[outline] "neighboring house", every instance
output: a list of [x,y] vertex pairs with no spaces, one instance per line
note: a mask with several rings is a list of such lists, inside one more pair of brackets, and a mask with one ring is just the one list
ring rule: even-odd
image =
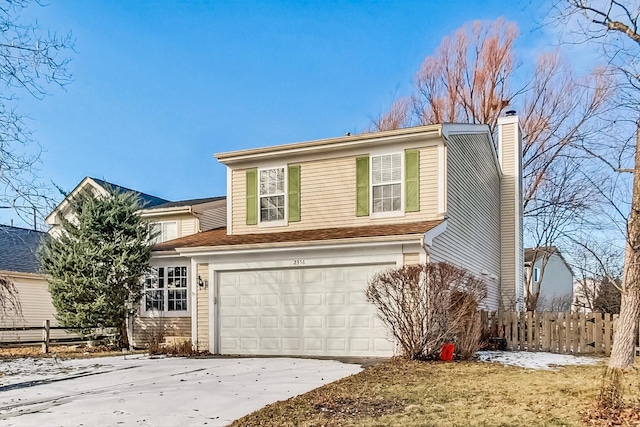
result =
[[517,116],[500,117],[495,139],[488,126],[463,124],[433,125],[232,152],[215,155],[227,168],[227,226],[158,244],[151,259],[159,274],[148,282],[147,306],[160,294],[167,301],[162,314],[170,317],[176,284],[185,284],[190,288],[191,338],[199,348],[217,354],[307,355],[338,356],[391,356],[395,349],[373,306],[367,302],[363,293],[369,279],[384,268],[428,261],[446,261],[465,268],[488,283],[488,295],[483,304],[486,309],[523,309],[523,286],[521,136]]
[[[58,326],[55,317],[55,310],[52,304],[47,282],[44,276],[39,273],[39,263],[36,256],[36,252],[41,240],[47,237],[47,233],[16,227],[0,225],[0,276],[7,278],[14,286],[20,306],[20,311],[10,310],[6,313],[0,313],[0,327],[21,327],[28,326],[41,327],[44,320],[51,320],[51,326]],[[42,339],[42,331],[5,331],[0,333],[0,342],[10,341],[23,342]],[[57,331],[51,335],[55,338],[64,335],[63,331]]]
[[[60,216],[67,218],[69,214],[69,200],[81,191],[90,191],[95,194],[106,195],[108,186],[124,192],[132,192],[137,193],[144,207],[139,212],[142,217],[152,222],[158,233],[155,241],[158,243],[191,235],[199,232],[221,227],[226,224],[226,205],[224,196],[178,201],[174,202],[94,178],[86,177],[76,187],[49,215],[45,220],[51,227],[49,234],[54,237],[60,234],[61,226]],[[166,286],[167,292],[150,291],[143,300],[132,324],[134,345],[143,347],[150,337],[179,337],[183,339],[191,339],[191,296],[186,287],[186,275],[179,269],[170,271],[162,269],[162,273],[165,277],[159,282],[155,281],[154,287]],[[151,283],[147,280],[147,287]]]
[[538,294],[537,310],[562,311],[570,311],[573,298],[573,288],[574,278],[573,271],[560,252],[555,246],[546,246],[548,247],[528,248],[524,249],[525,265],[525,281],[531,294]]

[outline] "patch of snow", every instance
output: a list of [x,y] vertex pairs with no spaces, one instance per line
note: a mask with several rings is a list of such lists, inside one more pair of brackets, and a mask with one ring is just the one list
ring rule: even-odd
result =
[[587,356],[579,356],[542,352],[519,352],[497,351],[481,351],[476,353],[480,361],[500,363],[505,365],[516,366],[531,369],[542,369],[547,370],[552,369],[558,366],[577,365],[586,365],[603,363],[604,358],[599,358]]
[[53,425],[60,426],[104,426],[123,425],[158,426],[225,425],[268,404],[304,393],[320,386],[361,371],[361,365],[341,363],[337,361],[287,358],[155,358],[127,356],[126,360],[121,357],[55,361],[48,359],[26,359],[4,362],[0,368],[6,374],[1,378],[3,390],[0,394],[0,425],[7,426]]

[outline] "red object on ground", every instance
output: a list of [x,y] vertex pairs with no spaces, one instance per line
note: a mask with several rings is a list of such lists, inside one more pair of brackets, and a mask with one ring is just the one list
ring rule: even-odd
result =
[[440,355],[440,360],[445,361],[451,361],[453,358],[455,344],[451,343],[447,343],[442,345]]

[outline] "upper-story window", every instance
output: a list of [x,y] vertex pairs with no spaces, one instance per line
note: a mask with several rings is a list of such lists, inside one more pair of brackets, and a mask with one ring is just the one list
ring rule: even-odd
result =
[[143,304],[145,312],[159,312],[174,313],[187,311],[187,266],[174,266],[153,268],[151,274],[145,275],[144,284],[145,290]]
[[371,190],[372,198],[372,212],[374,213],[402,211],[402,157],[400,153],[395,153],[376,156],[371,156],[371,166],[372,186]]
[[533,270],[533,279],[535,283],[538,283],[540,280],[540,275],[541,271],[539,267],[535,267]]
[[283,166],[279,168],[265,169],[259,171],[259,204],[260,222],[277,221],[283,221],[285,218],[285,170]]
[[155,235],[157,236],[153,239],[153,243],[160,243],[166,241],[175,239],[178,237],[177,228],[177,221],[166,221],[162,222],[156,222],[152,223],[152,229]]
[[379,216],[397,216],[420,211],[420,149],[407,149],[402,152],[378,154],[356,158],[356,173],[355,214],[359,217],[372,215]]

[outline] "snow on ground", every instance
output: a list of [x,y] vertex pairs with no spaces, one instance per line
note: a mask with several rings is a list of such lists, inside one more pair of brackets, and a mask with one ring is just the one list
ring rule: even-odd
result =
[[[327,360],[284,358],[155,358],[136,356],[65,360],[50,358],[34,359],[28,358],[3,361],[0,367],[0,420],[0,426],[111,426],[115,425],[164,426],[225,425],[272,402],[289,398],[361,371],[360,365]],[[602,358],[535,352],[512,352],[493,351],[477,353],[480,361],[499,363],[533,369],[552,369],[558,366],[602,363]]]
[[360,371],[361,366],[328,360],[281,358],[155,358],[129,356],[94,359],[55,361],[51,359],[24,359],[1,363],[0,370],[7,372],[0,380],[0,426],[112,426],[116,425],[161,426],[225,425],[270,403],[292,397]]
[[541,352],[518,352],[496,351],[481,351],[477,353],[480,361],[487,362],[492,362],[532,369],[552,369],[558,366],[573,365],[598,364],[603,362],[604,358],[600,358],[585,356],[575,356],[571,355]]

